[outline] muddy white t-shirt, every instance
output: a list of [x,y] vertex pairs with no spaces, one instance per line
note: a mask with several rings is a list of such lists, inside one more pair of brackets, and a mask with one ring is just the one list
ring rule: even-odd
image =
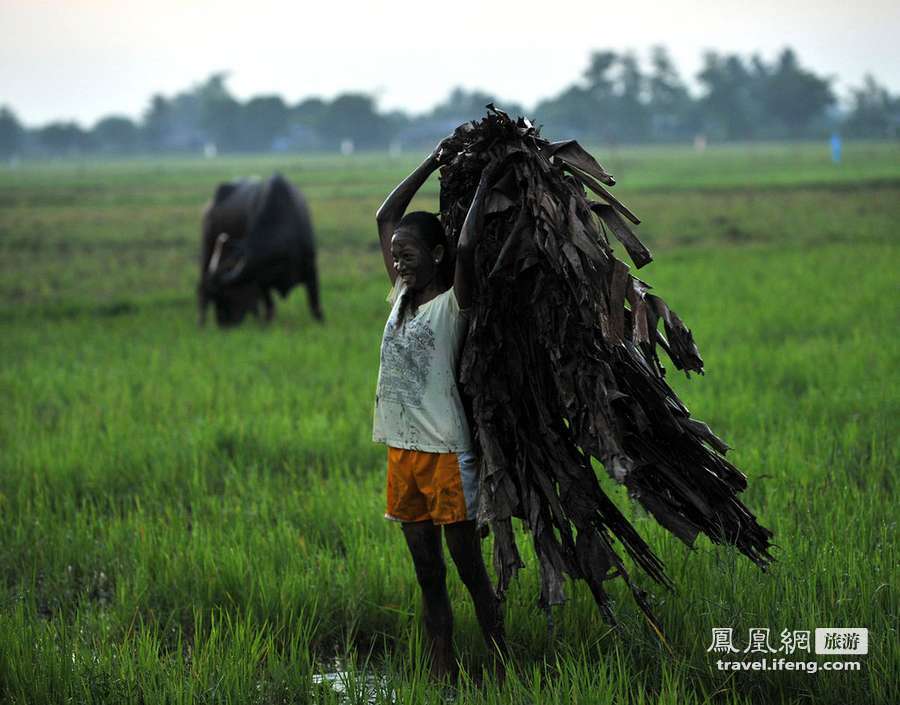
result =
[[405,287],[399,278],[387,299],[394,303],[383,333],[374,413],[373,440],[393,447],[441,453],[470,451],[472,445],[470,432],[456,382],[457,364],[467,325],[467,314],[460,311],[453,287],[418,307],[414,316],[408,305],[402,325],[397,322],[399,306]]

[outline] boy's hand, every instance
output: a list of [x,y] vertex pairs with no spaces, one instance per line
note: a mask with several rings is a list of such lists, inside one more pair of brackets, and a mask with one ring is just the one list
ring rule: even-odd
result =
[[452,142],[454,135],[452,134],[443,138],[437,145],[432,152],[432,158],[438,166],[442,166],[450,162],[456,154],[455,148],[453,150]]

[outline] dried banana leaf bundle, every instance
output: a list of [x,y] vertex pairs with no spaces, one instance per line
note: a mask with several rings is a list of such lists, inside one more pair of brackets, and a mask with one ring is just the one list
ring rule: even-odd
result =
[[501,595],[522,564],[509,520],[519,517],[529,529],[540,565],[542,606],[563,602],[563,575],[585,580],[605,617],[613,619],[603,581],[622,576],[646,616],[658,628],[644,594],[630,576],[616,548],[617,541],[636,564],[661,585],[671,586],[662,563],[602,490],[591,461],[595,459],[664,527],[690,546],[701,532],[715,542],[734,545],[763,569],[770,560],[770,534],[736,495],[746,488],[746,477],[723,457],[728,447],[703,423],[693,418],[666,382],[657,349],[662,349],[678,370],[703,373],[703,362],[690,332],[675,313],[614,255],[607,236],[616,236],[638,268],[650,262],[651,254],[630,229],[639,220],[605,188],[615,180],[574,141],[548,142],[527,119],[514,120],[491,105],[485,118],[458,127],[448,146],[454,156],[441,169],[441,216],[451,242],[455,244],[484,167],[498,162],[485,201],[484,227],[475,240],[476,300],[460,365],[460,383],[469,401],[472,426],[481,461],[480,525],[490,524],[494,533],[494,563]]

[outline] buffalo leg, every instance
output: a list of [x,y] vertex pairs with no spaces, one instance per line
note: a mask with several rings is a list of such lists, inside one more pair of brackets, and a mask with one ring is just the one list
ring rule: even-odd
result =
[[202,282],[198,288],[197,296],[198,298],[198,325],[201,327],[205,326],[207,313],[207,308],[209,304],[209,299],[206,293],[204,284]]
[[270,290],[265,287],[262,291],[262,296],[265,309],[264,315],[264,319],[267,323],[272,321],[274,317],[275,306]]
[[310,309],[314,317],[320,322],[324,320],[320,305],[317,269],[314,261],[310,267],[308,275],[306,279],[306,284]]

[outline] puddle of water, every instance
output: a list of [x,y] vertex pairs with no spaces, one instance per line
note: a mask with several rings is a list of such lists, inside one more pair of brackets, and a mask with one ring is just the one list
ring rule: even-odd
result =
[[396,693],[388,688],[385,677],[368,671],[359,671],[352,673],[346,669],[344,664],[337,660],[329,665],[336,670],[312,675],[312,681],[314,685],[324,684],[330,687],[339,697],[340,702],[365,702],[373,704],[380,700],[392,703],[396,702]]
[[[387,703],[397,703],[397,694],[388,684],[387,677],[381,673],[363,668],[362,670],[349,669],[347,663],[341,659],[336,659],[323,665],[333,670],[312,675],[312,684],[330,688],[337,694],[339,703],[366,703],[373,705],[378,702]],[[448,705],[459,702],[459,693],[455,687],[445,684],[435,684],[438,689],[441,700]]]

